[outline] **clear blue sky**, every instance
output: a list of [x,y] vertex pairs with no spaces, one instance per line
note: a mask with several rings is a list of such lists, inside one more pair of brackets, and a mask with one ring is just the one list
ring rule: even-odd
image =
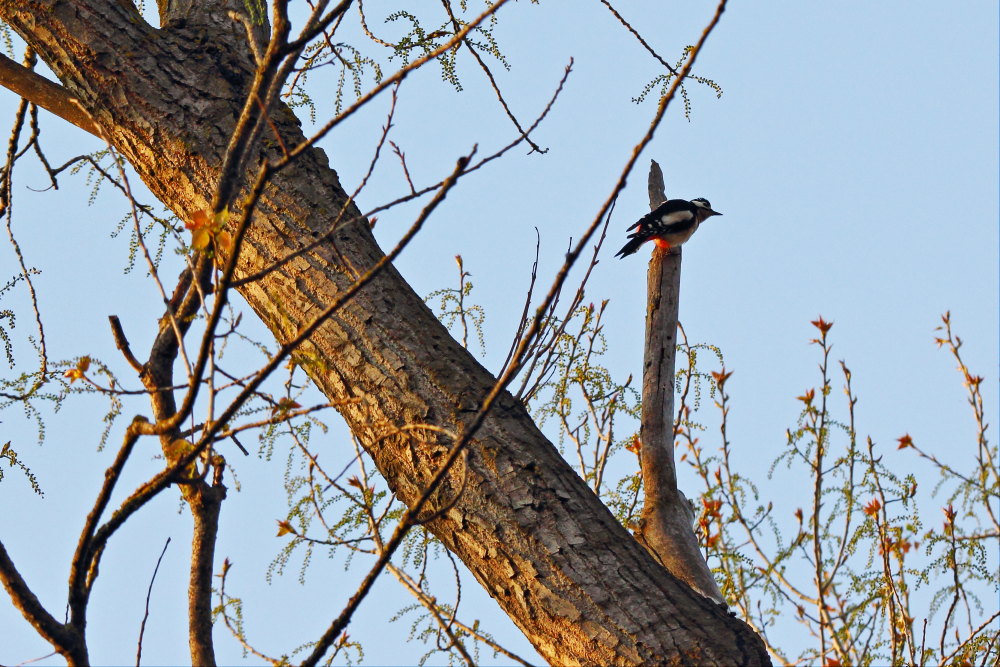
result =
[[[996,3],[825,3],[732,2],[699,58],[696,71],[722,85],[724,96],[691,84],[692,120],[675,103],[619,200],[609,240],[588,291],[590,300],[612,299],[607,315],[608,365],[619,378],[640,373],[645,306],[645,252],[620,262],[612,257],[632,221],[648,209],[645,180],[649,157],[661,162],[670,197],[708,197],[724,217],[711,219],[685,248],[680,315],[690,339],[720,346],[732,371],[730,434],[741,470],[762,482],[776,502],[797,505],[795,485],[766,484],[766,470],[800,411],[795,397],[818,382],[811,318],[833,320],[834,360],[844,359],[854,372],[859,432],[889,450],[904,432],[928,450],[961,463],[972,456],[973,426],[952,358],[933,346],[933,329],[950,309],[969,367],[986,377],[987,422],[997,424],[998,312],[998,20]],[[501,11],[496,36],[513,69],[492,68],[515,112],[525,121],[544,106],[570,57],[576,61],[564,94],[535,140],[551,150],[541,157],[521,151],[468,179],[447,201],[397,265],[421,295],[455,283],[454,254],[462,254],[475,282],[474,301],[486,307],[487,366],[496,369],[506,353],[533,260],[537,226],[542,240],[540,279],[550,278],[566,247],[590,222],[655,110],[655,95],[640,105],[631,101],[660,70],[601,4],[545,0],[538,6],[521,1]],[[155,291],[139,270],[123,278],[128,236],[110,237],[125,210],[116,198],[104,195],[89,207],[84,179],[66,180],[58,193],[34,193],[47,185],[41,174],[25,172],[16,184],[14,229],[30,263],[44,271],[37,281],[50,324],[50,352],[57,360],[91,353],[118,364],[105,315],[119,313],[137,350],[149,342],[157,314]],[[50,610],[59,614],[74,537],[113,451],[94,452],[101,427],[88,412],[102,401],[86,397],[48,420],[47,442],[36,448],[33,427],[16,408],[4,410],[2,442],[11,438],[47,492],[44,500],[31,496],[18,473],[8,473],[0,487],[0,536]],[[310,639],[334,617],[358,575],[319,558],[301,588],[292,571],[270,587],[263,581],[267,564],[280,548],[273,520],[284,516],[283,458],[234,460],[244,490],[232,493],[224,508],[219,556],[236,560],[230,585],[246,599],[251,636],[274,653]],[[168,493],[113,543],[104,560],[89,627],[94,662],[134,662],[134,640],[150,570],[167,536],[173,537],[157,586],[144,655],[152,665],[187,660],[183,618],[188,520]],[[476,142],[486,154],[515,135],[478,70],[466,59],[460,66],[464,92],[448,88],[434,67],[410,77],[401,89],[393,139],[401,146],[417,182],[437,180]],[[672,61],[699,35],[715,4],[648,2],[618,7],[666,59]],[[425,648],[405,643],[408,621],[386,624],[386,619],[406,601],[386,579],[348,631],[369,640],[366,664],[413,664]],[[388,103],[386,98],[324,145],[349,192],[364,173]],[[44,654],[45,646],[6,602],[0,604],[0,664],[14,664]],[[97,142],[48,115],[43,120],[53,163],[99,147]],[[397,162],[385,159],[361,201],[364,210],[406,191]],[[412,207],[380,215],[376,233],[388,247],[412,221]],[[465,605],[491,620],[501,615],[470,579],[463,591]],[[493,630],[527,656],[525,640],[502,616]],[[348,444],[339,426],[330,434],[328,459],[347,458]],[[32,325],[25,311],[16,323],[22,363],[32,358],[24,340]],[[220,661],[239,663],[240,649],[218,631]],[[9,247],[0,248],[0,284],[15,271]],[[130,480],[135,484],[154,467],[142,454]],[[0,91],[0,109],[8,119],[17,99]],[[371,3],[371,16],[386,15],[393,3]],[[372,22],[389,36],[396,28]]]

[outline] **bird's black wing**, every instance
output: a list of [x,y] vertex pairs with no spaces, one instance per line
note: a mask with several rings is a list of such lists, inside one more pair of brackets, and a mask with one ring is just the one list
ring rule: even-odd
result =
[[669,227],[675,224],[688,222],[694,219],[693,205],[688,201],[681,199],[673,199],[665,202],[630,226],[626,231],[638,228],[639,232],[648,228],[657,228],[659,234],[663,231],[670,231]]

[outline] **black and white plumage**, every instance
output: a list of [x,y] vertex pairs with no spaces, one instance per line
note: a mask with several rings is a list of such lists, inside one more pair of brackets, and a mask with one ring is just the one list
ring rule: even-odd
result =
[[628,235],[630,239],[616,255],[623,258],[636,252],[640,246],[648,240],[653,240],[659,247],[668,248],[684,244],[694,233],[700,224],[710,217],[722,214],[713,210],[709,201],[703,198],[697,198],[690,201],[679,199],[668,200],[632,225],[626,231],[636,230]]

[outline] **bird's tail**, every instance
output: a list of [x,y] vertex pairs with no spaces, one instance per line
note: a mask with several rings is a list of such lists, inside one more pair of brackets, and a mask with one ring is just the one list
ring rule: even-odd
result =
[[638,249],[648,238],[640,235],[636,235],[627,242],[614,256],[622,258],[635,253]]

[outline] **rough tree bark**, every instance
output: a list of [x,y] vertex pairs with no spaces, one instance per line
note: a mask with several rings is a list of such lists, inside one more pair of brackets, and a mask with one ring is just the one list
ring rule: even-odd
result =
[[[669,574],[625,531],[540,432],[518,401],[505,394],[469,446],[466,470],[455,470],[447,499],[467,473],[466,489],[457,503],[427,526],[463,562],[551,664],[768,664],[763,642],[746,626]],[[184,219],[209,206],[220,176],[221,161],[252,75],[245,33],[216,3],[160,2],[163,28],[149,27],[130,3],[118,0],[0,0],[0,16],[33,47],[100,131],[131,164],[157,198]],[[495,379],[458,345],[398,273],[390,266],[314,334],[294,358],[331,400],[360,399],[339,409],[399,498],[411,503],[435,471],[448,441],[396,431],[401,425],[428,423],[459,431],[491,387]],[[239,290],[280,342],[288,339],[383,255],[364,221],[340,227],[331,238]],[[323,150],[309,150],[271,182],[258,205],[239,266],[238,277],[255,274],[314,240],[334,220],[347,198]],[[271,113],[288,146],[304,139],[293,112],[282,106]]]

